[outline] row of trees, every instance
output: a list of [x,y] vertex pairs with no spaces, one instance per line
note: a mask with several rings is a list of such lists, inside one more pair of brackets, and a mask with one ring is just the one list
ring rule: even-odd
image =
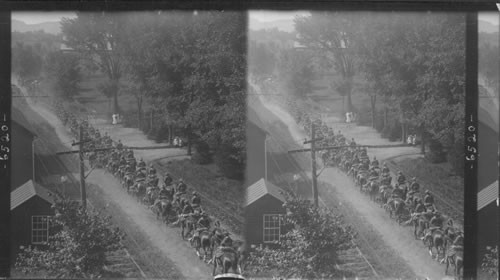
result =
[[[303,98],[314,90],[313,81],[319,73],[331,75],[331,92],[346,97],[345,111],[354,111],[360,115],[361,119],[371,119],[371,125],[390,138],[403,140],[410,134],[417,134],[421,140],[423,154],[427,146],[432,149],[427,154],[432,161],[437,162],[445,160],[444,155],[446,150],[449,162],[453,164],[457,173],[462,173],[464,112],[465,108],[465,15],[460,13],[403,13],[313,12],[309,15],[295,18],[296,42],[301,48],[275,51],[273,72],[281,79],[288,76],[284,83],[291,87],[287,91],[296,97]],[[250,56],[249,60],[253,61],[252,52],[258,60],[252,62],[256,69],[265,65],[264,58],[269,58],[274,51],[263,44],[254,44],[256,50],[249,50]],[[355,108],[352,99],[353,94],[369,96],[370,106]],[[253,71],[257,74],[269,72],[266,67],[266,71]]]
[[207,12],[168,12],[112,13],[103,12],[77,13],[77,18],[63,19],[61,23],[64,42],[73,52],[57,52],[48,56],[47,65],[48,73],[60,73],[56,86],[69,97],[78,92],[78,84],[82,79],[82,65],[91,63],[106,77],[105,81],[98,86],[99,91],[113,100],[113,113],[123,113],[119,105],[119,94],[133,95],[136,99],[139,128],[143,125],[144,105],[149,102],[155,113],[155,125],[150,132],[159,134],[167,128],[175,127],[187,137],[189,155],[193,144],[200,162],[210,162],[212,153],[217,164],[226,175],[233,178],[242,178],[245,158],[245,114],[246,110],[245,87],[246,49],[245,14],[236,12]]

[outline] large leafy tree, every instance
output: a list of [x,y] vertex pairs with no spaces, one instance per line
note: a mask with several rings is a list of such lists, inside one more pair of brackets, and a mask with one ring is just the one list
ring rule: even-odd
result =
[[53,77],[55,83],[56,89],[62,97],[71,97],[78,94],[79,89],[78,85],[82,78],[80,67],[80,58],[77,54],[71,53],[62,53],[58,51],[49,53],[46,59],[44,66],[48,77]]
[[110,218],[102,215],[95,211],[83,209],[79,202],[66,199],[58,199],[53,207],[56,213],[50,222],[50,234],[48,243],[43,247],[32,247],[24,248],[17,258],[16,267],[25,272],[34,272],[40,270],[46,271],[50,277],[63,278],[95,278],[103,275],[106,257],[105,253],[116,250],[122,247],[120,241],[124,235],[119,229],[111,227]]
[[352,99],[351,98],[356,72],[356,57],[354,54],[355,50],[352,45],[354,36],[358,27],[357,18],[352,13],[340,12],[324,12],[314,11],[308,16],[300,16],[295,19],[295,28],[298,34],[297,38],[298,42],[310,49],[322,54],[323,58],[329,60],[334,69],[340,76],[340,81],[343,91],[341,94],[347,97],[346,111],[353,111]]
[[123,30],[122,24],[125,17],[125,14],[115,14],[102,11],[104,12],[78,12],[76,18],[63,18],[61,22],[61,27],[64,38],[65,44],[77,51],[97,65],[101,71],[106,75],[108,79],[107,86],[113,99],[113,113],[119,112],[118,97],[118,85],[122,75],[122,67],[121,62],[117,48],[117,39]]
[[352,237],[348,229],[343,227],[341,218],[329,209],[316,207],[309,201],[287,194],[285,206],[287,213],[283,220],[283,229],[287,232],[280,236],[280,240],[274,248],[258,248],[250,254],[252,267],[256,272],[265,271],[277,271],[279,277],[295,277],[311,279],[325,278],[329,279],[337,277],[350,272],[344,271],[339,271],[335,265],[338,261],[339,252],[351,248],[352,244]]

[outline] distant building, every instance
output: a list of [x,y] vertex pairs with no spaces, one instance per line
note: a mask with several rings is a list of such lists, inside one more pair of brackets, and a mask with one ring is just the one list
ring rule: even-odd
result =
[[20,111],[14,107],[12,107],[11,115],[12,119],[12,137],[13,141],[11,143],[11,181],[10,190],[12,191],[28,180],[33,179],[34,172],[33,171],[34,153],[33,144],[36,134],[31,130],[31,126]]
[[54,195],[45,188],[36,183],[31,180],[29,180],[11,192],[10,202],[11,216],[11,260],[15,260],[16,255],[20,252],[20,246],[41,246],[48,241],[49,227],[49,218],[54,215],[54,211],[51,207],[54,202]]
[[262,178],[246,189],[246,193],[244,206],[245,218],[245,239],[248,244],[271,244],[276,241],[279,241],[282,230],[282,220],[286,212],[285,208],[283,206],[285,199],[281,192],[280,188]]

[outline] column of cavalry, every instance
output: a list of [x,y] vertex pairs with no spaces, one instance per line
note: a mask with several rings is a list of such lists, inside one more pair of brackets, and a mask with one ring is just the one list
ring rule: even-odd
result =
[[242,268],[247,255],[245,243],[239,240],[233,240],[228,231],[222,228],[219,221],[212,222],[212,218],[202,208],[200,195],[195,191],[191,192],[181,177],[175,182],[167,172],[161,180],[152,164],[148,166],[142,159],[138,160],[134,155],[134,151],[122,144],[121,140],[113,141],[106,133],[101,134],[99,130],[92,126],[87,119],[80,118],[65,110],[62,104],[56,101],[53,105],[55,111],[60,119],[71,131],[75,138],[79,133],[79,127],[83,125],[84,139],[89,142],[84,143],[85,156],[92,168],[100,168],[112,174],[120,181],[123,188],[130,195],[136,198],[137,202],[146,205],[155,214],[157,219],[170,226],[177,226],[181,227],[180,234],[183,240],[187,239],[200,259],[209,264],[213,263],[213,274],[215,275],[218,267],[225,274],[231,269],[235,273],[242,274]]
[[[421,239],[427,248],[432,258],[446,265],[445,274],[447,274],[450,263],[454,266],[457,276],[462,268],[463,256],[463,230],[456,226],[451,218],[447,218],[436,209],[432,193],[427,189],[424,193],[416,178],[407,179],[401,171],[396,172],[396,176],[394,184],[391,172],[386,163],[380,164],[376,157],[370,160],[366,149],[357,145],[354,139],[349,140],[339,131],[335,134],[333,129],[319,119],[303,112],[300,123],[306,131],[310,131],[313,123],[317,129],[315,138],[322,139],[317,144],[318,152],[325,166],[335,167],[346,173],[354,182],[359,191],[369,196],[370,200],[384,208],[391,218],[395,220],[400,225],[413,225],[413,234],[415,239]],[[342,146],[336,149],[321,150],[321,147],[330,147],[332,146]]]

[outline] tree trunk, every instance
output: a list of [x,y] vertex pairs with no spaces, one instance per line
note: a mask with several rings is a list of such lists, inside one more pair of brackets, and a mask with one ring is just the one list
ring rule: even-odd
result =
[[347,97],[347,112],[352,112],[353,110],[352,99],[351,95],[351,91],[350,90],[346,93]]
[[154,125],[153,120],[153,110],[151,110],[150,115],[151,120],[150,123],[150,130],[149,128],[150,132],[153,128],[153,123]]
[[421,125],[421,130],[420,128],[421,134],[421,153],[425,155],[425,150],[426,152],[425,148],[426,140],[425,130],[423,129],[425,129],[423,125]]
[[168,129],[168,140],[169,144],[172,144],[172,125],[170,124],[167,125]]
[[137,99],[138,113],[138,127],[141,131],[142,127],[142,97],[140,97]]
[[384,130],[388,125],[388,109],[386,106],[384,109]]
[[186,132],[187,130],[187,143],[188,141],[187,145],[188,145],[187,149],[187,153],[190,157],[192,154],[191,131],[191,125],[188,125]]
[[402,121],[401,124],[401,130],[402,128],[401,133],[402,142],[405,143],[405,138],[406,140],[405,135],[405,125]]
[[376,120],[375,122],[376,114],[375,108],[376,102],[376,96],[372,96],[370,97],[371,99],[372,118],[372,128],[376,128]]

